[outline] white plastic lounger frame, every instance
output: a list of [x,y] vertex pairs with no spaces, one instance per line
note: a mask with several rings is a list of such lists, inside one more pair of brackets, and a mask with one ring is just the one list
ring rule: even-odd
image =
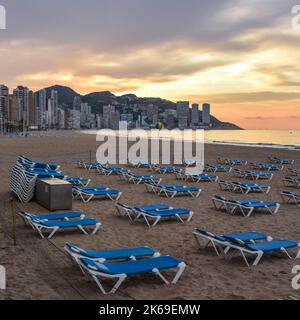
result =
[[275,208],[274,210],[270,210],[272,209],[268,206],[265,206],[257,208],[257,207],[246,206],[237,202],[231,202],[227,201],[226,204],[227,204],[227,208],[229,208],[229,213],[233,214],[239,209],[241,213],[242,213],[244,217],[248,217],[256,210],[266,209],[270,214],[277,214],[280,207],[280,203],[276,203]]
[[[58,226],[46,226],[36,220],[32,220],[32,224],[42,238],[45,238],[43,231],[50,231],[50,233],[47,238],[49,239],[52,238],[55,233],[56,233],[59,229],[65,229]],[[97,232],[101,226],[101,222],[97,222],[92,232],[91,233],[87,232],[83,226],[79,224],[76,226],[82,233],[86,235],[91,234],[93,235],[97,233]]]
[[216,236],[208,232],[206,232],[206,234],[200,232],[196,230],[194,230],[193,234],[200,248],[202,248],[203,247],[199,239],[199,238],[207,240],[207,241],[204,246],[205,249],[211,245],[218,256],[220,256],[222,253],[219,252],[218,246],[224,247],[224,248],[223,252],[230,244],[228,241],[223,241],[216,238]]
[[[248,267],[250,267],[250,265],[255,266],[260,262],[265,253],[264,252],[259,250],[258,251],[247,249],[241,242],[241,245],[236,244],[236,245],[230,242],[228,246],[225,250],[225,255],[229,250],[230,249],[235,249],[230,251],[232,252],[230,253],[238,252],[241,254],[243,259]],[[298,251],[294,258],[290,255],[290,253],[283,247],[279,250],[283,253],[287,255],[289,259],[299,259],[300,257],[300,249]],[[252,255],[256,256],[252,264],[250,264],[246,256],[246,254]],[[298,247],[299,249],[300,247],[300,243],[299,242]]]
[[[88,276],[92,278],[96,283],[99,288],[103,294],[112,294],[116,292],[120,286],[126,279],[128,276],[125,274],[118,274],[112,275],[105,273],[103,273],[88,267],[84,264],[81,261],[81,267],[86,271]],[[182,262],[178,264],[177,268],[178,270],[175,275],[171,282],[167,280],[157,268],[155,268],[151,271],[156,275],[159,276],[164,283],[167,284],[176,284],[184,271],[186,267],[186,263]],[[101,277],[111,279],[117,279],[117,280],[110,291],[105,290],[100,280],[99,281],[99,277]]]
[[[122,194],[122,192],[120,191],[115,195],[114,196],[110,194],[109,195],[109,191],[112,189],[105,189],[102,191],[108,191],[108,193],[107,193],[99,195],[95,194],[87,193],[82,190],[74,189],[73,189],[75,193],[75,198],[79,195],[83,202],[86,203],[90,202],[94,197],[106,197],[113,201],[118,201]],[[77,196],[76,194],[77,191]]]
[[[141,217],[144,219],[147,224],[149,228],[152,227],[156,226],[159,221],[164,218],[169,218],[176,217],[180,222],[184,224],[190,222],[194,214],[194,212],[192,211],[188,211],[190,212],[184,215],[188,215],[187,219],[185,220],[183,220],[180,214],[176,214],[172,216],[164,217],[165,216],[154,215],[143,210],[133,210],[136,215],[136,220],[140,218]],[[151,224],[149,220],[153,220],[155,221]],[[156,211],[157,214],[159,214],[159,211]]]

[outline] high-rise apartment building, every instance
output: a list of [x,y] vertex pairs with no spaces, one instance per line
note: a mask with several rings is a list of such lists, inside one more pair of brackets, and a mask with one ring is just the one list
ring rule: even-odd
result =
[[176,107],[178,124],[179,129],[183,129],[188,127],[189,123],[190,113],[189,105],[189,101],[178,101],[176,105],[178,106]]
[[46,121],[47,103],[47,92],[44,88],[36,93],[36,98],[37,116],[37,124],[41,129],[45,129],[46,127]]
[[192,104],[191,117],[191,122],[192,126],[198,126],[199,124],[199,104]]
[[15,98],[19,99],[20,104],[19,113],[19,118],[22,123],[23,127],[23,131],[24,130],[29,126],[29,92],[30,90],[26,87],[22,86],[18,86],[17,88],[13,90],[13,94]]
[[204,125],[210,125],[211,121],[210,112],[210,104],[206,103],[203,104],[202,113],[202,121]]
[[73,100],[73,110],[75,110],[80,111],[81,109],[81,102],[82,104],[81,97],[79,96],[75,96]]

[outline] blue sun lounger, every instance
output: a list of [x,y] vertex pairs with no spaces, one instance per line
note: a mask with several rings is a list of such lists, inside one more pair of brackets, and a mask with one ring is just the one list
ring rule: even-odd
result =
[[300,168],[288,168],[287,172],[292,176],[300,177]]
[[232,168],[231,166],[223,165],[215,165],[205,164],[205,166],[204,170],[207,172],[214,172],[212,173],[221,172],[231,172]]
[[136,206],[130,206],[120,203],[115,203],[115,206],[117,210],[117,213],[121,216],[125,216],[129,217],[132,222],[136,216],[135,211],[136,210],[153,211],[164,210],[173,209],[170,205],[166,204],[155,204]]
[[204,174],[186,174],[185,177],[186,177],[185,179],[186,181],[191,180],[191,181],[196,183],[203,182],[214,182],[218,181],[219,177],[215,175],[210,174],[206,174],[202,173]]
[[107,198],[113,201],[117,201],[120,197],[122,194],[122,192],[116,189],[109,189],[111,188],[101,186],[97,187],[98,186],[92,187],[93,186],[89,187],[82,187],[84,188],[77,187],[73,188],[73,193],[75,197],[76,198],[80,197],[85,204],[94,198],[97,197]]
[[207,244],[212,244],[217,254],[219,255],[219,250],[218,252],[217,246],[225,247],[224,254],[227,255],[230,250],[234,252],[238,251],[242,256],[247,266],[251,266],[246,256],[247,255],[252,255],[256,256],[252,264],[254,266],[258,264],[263,256],[268,253],[278,252],[282,252],[286,254],[291,260],[292,258],[288,250],[297,248],[298,250],[297,254],[295,255],[295,259],[300,258],[300,244],[294,241],[286,240],[275,240],[271,237],[260,233],[255,232],[247,232],[226,234],[219,236],[213,234],[200,229],[196,229],[194,233],[199,244],[200,245],[198,237],[202,237],[209,241]]
[[154,166],[153,169],[156,172],[162,174],[173,173],[178,170],[178,168],[174,166]]
[[[141,260],[130,261],[115,263],[99,263],[87,258],[81,258],[79,259],[81,266],[84,270],[96,283],[103,294],[114,293],[117,291],[120,286],[128,277],[141,275],[150,273],[154,273],[162,279],[165,284],[169,284],[169,281],[162,275],[161,271],[177,268],[178,270],[171,282],[172,284],[176,284],[184,271],[186,266],[183,261],[169,256],[160,256],[160,257]],[[105,290],[100,280],[100,278],[118,279],[110,291]]]
[[281,252],[287,255],[289,259],[293,259],[293,258],[289,252],[289,249],[298,249],[294,259],[299,259],[300,257],[300,244],[294,241],[286,240],[273,240],[261,242],[253,243],[246,243],[240,239],[236,238],[235,239],[226,237],[230,240],[230,242],[227,250],[235,250],[239,252],[242,256],[245,262],[249,268],[250,264],[246,256],[247,255],[254,255],[255,258],[252,264],[254,267],[258,264],[263,256],[268,253],[274,253]]
[[50,235],[49,233],[48,238],[49,240],[57,231],[62,229],[77,228],[83,232],[84,234],[88,234],[88,232],[84,229],[87,227],[92,227],[94,228],[91,234],[96,234],[96,233],[99,229],[101,225],[101,223],[94,219],[87,219],[75,220],[63,221],[55,220],[57,221],[34,220],[36,219],[32,220],[32,224],[34,227],[38,232],[42,238],[45,238],[44,231],[50,231]]
[[269,172],[253,171],[246,171],[244,177],[250,179],[256,180],[265,179],[271,180],[273,177],[273,173]]
[[[156,226],[159,221],[164,218],[176,218],[182,223],[186,223],[188,222],[192,219],[194,212],[184,208],[174,208],[162,210],[161,209],[157,210],[144,210],[136,207],[133,209],[136,214],[136,219],[138,219],[142,217],[146,222],[148,226],[148,227],[152,227]],[[183,220],[183,216],[187,216],[186,220]],[[153,220],[155,221],[151,224],[149,220]]]
[[75,262],[79,264],[79,258],[87,258],[99,262],[104,262],[108,260],[136,260],[136,258],[140,258],[157,257],[161,255],[154,250],[148,247],[134,247],[121,249],[99,250],[89,250],[83,249],[73,244],[67,242],[64,249],[70,256]]
[[294,162],[294,160],[286,159],[282,159],[278,157],[268,157],[268,161],[275,163],[284,164],[293,164]]
[[144,184],[147,191],[147,192],[156,194],[160,194],[162,192],[163,188],[174,188],[184,187],[184,184],[164,184],[150,183],[146,183]]
[[116,167],[105,166],[101,166],[97,168],[98,172],[105,175],[109,176],[110,175],[119,175],[125,173],[129,173],[130,171],[130,170],[126,168]]
[[247,194],[251,192],[260,192],[268,194],[271,188],[270,186],[259,184],[251,182],[231,182],[232,187],[232,191],[236,192],[240,192],[244,194]]
[[139,174],[126,173],[122,174],[123,179],[126,180],[135,184],[147,183],[155,183],[159,184],[160,183],[162,179],[158,177],[156,177],[150,174]]
[[91,180],[91,179],[75,176],[71,176],[73,177],[68,177],[64,179],[66,181],[70,183],[74,186],[84,187],[88,186]]
[[[196,228],[193,233],[198,244],[200,248],[204,247],[205,249],[211,245],[218,256],[222,254],[221,253],[218,248],[223,248],[223,253],[228,252],[228,246],[230,246],[230,239],[234,238],[234,239],[238,238],[247,243],[253,243],[257,241],[266,240],[271,240],[271,238],[264,234],[255,231],[251,231],[235,233],[231,233],[219,235],[207,231],[201,228]],[[206,241],[203,247],[201,240],[203,239]]]
[[267,164],[255,163],[251,163],[250,166],[254,169],[260,170],[273,171],[279,171],[283,170],[284,166],[280,164]]
[[300,188],[300,178],[292,176],[290,177],[291,176],[287,176],[283,178],[283,182],[285,186],[290,187]]
[[203,190],[198,187],[190,187],[183,185],[167,185],[159,184],[161,185],[145,183],[146,190],[149,192],[154,192],[155,194],[168,196],[166,197],[171,198],[173,198],[178,195],[186,195],[191,196],[194,198],[200,197],[199,196],[202,191]]
[[25,211],[21,210],[16,213],[23,219],[25,223],[29,223],[33,220],[49,220],[47,221],[56,220],[68,220],[76,218],[79,219],[84,219],[85,215],[80,212],[75,212],[77,211],[71,212],[66,212],[51,214],[35,214]]
[[297,203],[300,207],[300,194],[298,194],[291,192],[287,191],[283,191],[282,190],[281,195],[283,202],[289,203],[293,203],[297,205]]
[[212,198],[213,203],[217,211],[218,210],[225,209],[227,213],[231,213],[232,214],[239,211],[243,214],[243,216],[248,217],[254,212],[252,211],[263,210],[268,210],[266,211],[272,214],[276,214],[280,208],[280,204],[275,202],[262,201],[256,200],[229,200],[223,197],[218,195],[214,195]]

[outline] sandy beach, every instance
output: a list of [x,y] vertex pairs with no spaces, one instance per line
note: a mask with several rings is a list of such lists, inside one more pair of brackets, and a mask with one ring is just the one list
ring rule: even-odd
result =
[[[0,264],[5,266],[7,271],[7,290],[0,291],[1,299],[147,299],[288,299],[292,297],[300,297],[300,293],[291,287],[292,269],[299,261],[288,259],[284,256],[266,256],[257,267],[247,268],[240,256],[228,261],[218,256],[211,250],[199,249],[192,233],[195,227],[201,227],[217,234],[253,230],[267,234],[278,239],[288,239],[300,242],[300,206],[282,204],[278,214],[272,215],[264,213],[254,214],[248,218],[238,215],[229,215],[223,212],[214,210],[211,199],[212,194],[221,194],[227,197],[268,200],[281,202],[280,193],[284,189],[300,193],[297,189],[283,187],[282,179],[286,170],[275,172],[270,184],[272,188],[269,194],[251,194],[243,196],[225,191],[220,191],[217,183],[187,184],[200,186],[203,190],[199,198],[182,197],[168,199],[147,193],[144,186],[129,184],[115,176],[104,176],[92,171],[77,168],[76,160],[89,161],[89,149],[94,155],[97,147],[95,136],[69,132],[58,132],[48,136],[34,137],[0,138],[0,202]],[[131,223],[128,218],[117,216],[113,201],[108,200],[96,200],[85,204],[78,200],[73,200],[73,209],[84,212],[89,217],[99,219],[103,224],[98,234],[86,236],[76,231],[59,232],[53,237],[52,242],[42,239],[19,218],[16,218],[17,246],[13,245],[12,233],[13,227],[10,206],[9,178],[10,170],[19,154],[25,154],[36,160],[58,163],[65,174],[92,178],[91,185],[106,185],[123,191],[120,202],[131,205],[136,204],[167,203],[175,207],[185,207],[195,212],[192,222],[184,225],[174,221],[163,221],[155,227],[150,229],[143,223]],[[67,241],[88,249],[105,249],[147,245],[166,255],[171,255],[185,261],[187,268],[177,285],[165,285],[157,277],[150,275],[128,279],[115,295],[102,295],[94,282],[87,282],[78,268],[61,250]],[[279,149],[247,147],[209,144],[205,146],[205,162],[215,164],[218,156],[234,159],[238,158],[250,161],[265,162],[268,156],[273,155],[296,160],[290,167],[300,168],[300,152]],[[48,212],[33,201],[24,205],[15,200],[15,209],[20,208],[36,213]],[[221,179],[232,180],[239,180],[230,173],[217,173]],[[173,174],[163,175],[163,181],[167,183],[177,183]],[[149,169],[133,169],[138,173],[149,173]]]

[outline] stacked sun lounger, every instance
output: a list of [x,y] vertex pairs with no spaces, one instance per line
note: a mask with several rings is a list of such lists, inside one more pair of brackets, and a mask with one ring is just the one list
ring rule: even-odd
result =
[[214,249],[217,255],[223,254],[224,256],[228,258],[232,257],[234,253],[240,253],[244,261],[249,268],[250,264],[248,256],[254,256],[253,266],[257,265],[261,260],[261,258],[267,254],[280,252],[285,254],[288,258],[292,259],[291,253],[288,251],[296,250],[295,259],[300,258],[300,243],[289,240],[275,240],[269,236],[255,231],[232,233],[217,235],[211,232],[206,231],[201,228],[197,228],[193,233],[200,247],[203,248],[201,239],[205,241],[205,248],[207,248],[210,244]]
[[148,227],[154,227],[162,219],[170,219],[175,218],[181,222],[181,223],[185,223],[190,221],[194,213],[188,209],[184,208],[174,208],[167,204],[154,204],[138,206],[130,206],[120,203],[116,203],[115,205],[118,213],[120,216],[124,216],[128,217],[132,221],[136,221],[141,220],[147,223]]
[[270,186],[259,184],[253,182],[249,182],[229,181],[219,180],[218,183],[221,190],[224,190],[233,192],[237,192],[245,194],[257,192],[264,193],[268,194],[271,188]]
[[73,190],[73,197],[76,199],[80,199],[84,202],[86,203],[90,201],[94,198],[105,198],[109,199],[113,201],[118,200],[122,194],[122,192],[116,189],[113,189],[106,186],[96,186],[78,187],[74,186],[72,190]]
[[38,168],[42,169],[41,168],[50,170],[57,171],[60,169],[60,166],[56,164],[52,163],[48,163],[42,162],[34,161],[23,155],[19,155],[17,161],[25,166],[34,168],[38,169]]
[[190,196],[194,198],[200,197],[199,196],[202,190],[198,187],[190,186],[190,187],[183,184],[162,184],[146,183],[143,185],[145,185],[147,192],[156,194],[157,195],[163,195],[169,198],[173,198],[176,196]]
[[[104,294],[110,294],[115,293],[123,282],[128,278],[134,276],[138,276],[152,273],[156,275],[166,284],[176,284],[180,278],[186,267],[186,265],[183,261],[171,256],[162,256],[156,251],[148,247],[136,247],[116,249],[106,250],[87,250],[70,243],[66,243],[65,250],[71,257],[75,263],[85,275],[94,280],[100,290]],[[161,272],[169,269],[178,269],[170,283]],[[111,289],[105,289],[101,279],[105,279],[116,280]]]
[[279,171],[283,170],[284,166],[281,164],[274,164],[276,163],[266,164],[256,163],[252,162],[251,164],[250,162],[250,167],[256,170],[274,171]]
[[231,214],[240,213],[245,217],[249,217],[254,211],[265,211],[271,214],[276,214],[280,208],[280,204],[276,202],[269,201],[265,201],[246,199],[239,200],[227,199],[225,197],[218,195],[214,195],[212,198],[213,203],[216,210],[225,210],[226,212]]
[[298,194],[293,192],[287,191],[283,191],[282,190],[281,195],[283,202],[289,203],[293,203],[300,206],[300,194]]
[[99,230],[101,223],[94,219],[86,219],[84,214],[77,212],[67,212],[52,214],[33,214],[30,212],[20,211],[16,213],[23,219],[25,223],[29,225],[43,238],[47,237],[49,240],[58,230],[73,229],[78,229],[84,233],[84,234],[88,234],[87,228],[93,228],[91,234],[95,234]]
[[130,183],[138,184],[147,183],[155,183],[159,184],[160,183],[162,179],[158,177],[156,177],[150,174],[136,174],[124,172],[121,176],[120,174],[121,179],[122,179]]
[[24,156],[19,156],[16,163],[12,169],[10,177],[10,189],[17,197],[21,202],[26,203],[30,201],[34,197],[36,182],[37,178],[49,178],[53,177],[62,179],[64,176],[59,170],[59,166],[51,163],[35,162]]
[[267,160],[273,163],[284,164],[293,164],[294,162],[294,160],[288,159],[282,159],[278,157],[268,157]]
[[300,179],[299,177],[291,176],[286,176],[288,177],[284,177],[283,180],[284,185],[290,187],[300,188]]

